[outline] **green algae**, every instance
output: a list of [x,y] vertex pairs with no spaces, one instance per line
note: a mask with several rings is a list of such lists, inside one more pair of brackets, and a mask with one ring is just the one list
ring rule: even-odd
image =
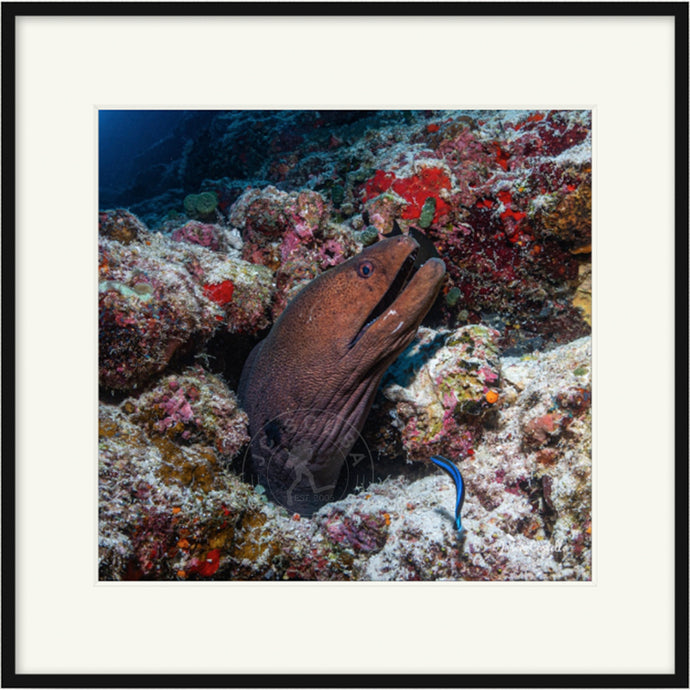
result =
[[358,233],[357,238],[362,244],[364,246],[368,246],[376,242],[378,238],[378,230],[372,226],[368,226]]
[[99,293],[103,293],[112,290],[119,292],[124,298],[135,298],[148,303],[153,297],[153,287],[147,283],[138,283],[132,288],[122,283],[115,281],[104,281],[99,284]]
[[190,217],[202,218],[211,215],[216,209],[218,202],[217,195],[213,192],[203,192],[199,194],[191,194],[186,196],[183,203],[185,211]]
[[457,287],[451,287],[445,297],[445,300],[449,307],[453,307],[457,304],[460,299],[462,295],[461,290]]
[[436,211],[436,199],[433,197],[429,197],[425,200],[420,213],[419,224],[422,229],[428,229],[432,222]]

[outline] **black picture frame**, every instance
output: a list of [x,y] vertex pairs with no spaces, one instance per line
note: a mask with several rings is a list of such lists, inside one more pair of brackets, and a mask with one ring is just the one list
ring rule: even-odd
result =
[[[625,688],[688,687],[688,239],[688,4],[684,2],[662,3],[540,3],[536,2],[400,3],[274,3],[203,3],[97,2],[75,3],[45,2],[3,2],[2,7],[2,401],[2,679],[3,687],[145,687],[149,688],[206,687],[344,688],[355,687],[476,687],[480,688],[575,687]],[[18,86],[16,21],[22,17],[74,17],[251,16],[259,12],[263,15],[298,18],[322,14],[348,17],[433,16],[493,16],[525,18],[547,16],[638,18],[672,17],[675,25],[675,50],[674,67],[675,119],[673,136],[675,141],[675,261],[674,270],[675,326],[674,344],[675,382],[675,459],[674,580],[675,620],[674,673],[645,675],[622,673],[594,674],[552,673],[508,675],[498,673],[476,674],[420,674],[302,673],[275,675],[262,673],[222,675],[201,673],[180,675],[162,672],[153,674],[73,673],[28,674],[17,671],[16,609],[17,583],[14,565],[19,536],[16,522],[17,496],[15,491],[17,472],[15,367],[22,352],[16,352],[14,334],[18,316],[15,255],[16,239],[15,169],[18,163],[15,153],[16,130],[15,96]]]

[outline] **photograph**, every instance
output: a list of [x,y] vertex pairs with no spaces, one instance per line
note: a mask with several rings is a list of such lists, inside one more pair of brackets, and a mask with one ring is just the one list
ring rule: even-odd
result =
[[100,110],[98,114],[99,578],[103,580],[590,580],[592,569],[592,406],[591,281],[592,113],[588,110]]

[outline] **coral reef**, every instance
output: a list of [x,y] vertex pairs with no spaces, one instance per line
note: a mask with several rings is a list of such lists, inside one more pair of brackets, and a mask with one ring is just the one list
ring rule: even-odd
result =
[[[402,580],[585,580],[591,578],[591,206],[592,202],[591,113],[585,110],[421,111],[211,111],[181,114],[172,133],[131,158],[135,173],[118,187],[112,176],[102,189],[99,217],[99,499],[101,579]],[[442,289],[417,337],[385,375],[362,433],[364,447],[353,448],[350,469],[362,456],[376,459],[371,472],[353,475],[342,500],[326,504],[310,518],[294,515],[270,501],[246,472],[247,420],[232,391],[248,353],[307,282],[398,229],[434,245],[448,269]],[[467,490],[460,536],[454,526],[454,485],[429,459],[433,453],[446,456],[461,468]]]
[[277,289],[272,314],[274,319],[280,315],[295,290],[327,268],[338,264],[356,253],[357,246],[351,235],[341,227],[329,221],[329,208],[321,195],[312,191],[286,193],[270,186],[262,190],[248,189],[233,206],[228,221],[242,233],[244,241],[243,258],[252,263],[262,265],[274,270]]
[[[127,227],[136,227],[138,235],[123,242],[103,236],[99,241],[99,382],[106,390],[127,391],[140,387],[165,370],[176,357],[199,352],[207,341],[220,329],[230,333],[254,333],[267,326],[273,293],[273,276],[269,270],[195,244],[174,241],[159,233],[151,234],[131,213],[123,217]],[[188,224],[180,229],[187,233]]]
[[448,166],[457,181],[458,191],[452,195],[452,211],[447,225],[432,224],[428,231],[442,255],[448,259],[450,283],[461,290],[463,309],[469,311],[469,318],[486,320],[488,314],[501,315],[490,323],[502,332],[501,347],[525,352],[553,342],[566,342],[589,333],[589,326],[571,300],[577,285],[579,268],[586,256],[590,242],[591,214],[591,177],[588,115],[584,112],[558,113],[536,113],[521,118],[497,136],[490,127],[481,130],[449,124],[449,137],[443,127],[436,135],[441,139],[435,152]]
[[[116,405],[100,404],[100,569],[102,579],[332,579],[395,580],[441,579],[502,580],[590,579],[591,575],[591,340],[584,338],[544,354],[503,359],[499,421],[485,429],[482,439],[459,462],[467,488],[463,520],[465,532],[459,537],[454,524],[454,488],[449,478],[428,464],[421,479],[402,474],[365,486],[338,502],[326,505],[312,518],[298,517],[266,500],[262,490],[244,483],[227,461],[246,440],[245,418],[224,384],[198,367],[169,378],[145,395]],[[218,438],[233,439],[219,450]]]
[[[277,295],[271,317],[277,317],[299,284],[356,252],[360,243],[371,242],[371,232],[360,238],[354,234],[369,225],[381,233],[389,233],[396,218],[405,230],[410,223],[424,228],[449,266],[448,291],[457,288],[463,298],[443,311],[446,327],[483,321],[501,332],[500,346],[517,354],[570,341],[589,333],[590,326],[578,292],[580,268],[590,264],[591,226],[591,115],[589,111],[541,111],[474,111],[306,112],[221,112],[203,119],[202,134],[194,138],[188,128],[178,170],[196,170],[187,213],[196,219],[196,198],[215,202],[214,215],[243,232],[245,260],[266,266],[276,273]],[[172,211],[171,201],[185,183],[185,172],[167,191],[156,189],[159,208],[137,204],[146,217],[163,218]],[[368,213],[368,223],[361,225],[361,213]]]
[[481,434],[485,418],[493,413],[500,376],[500,363],[496,331],[480,325],[471,325],[452,331],[436,331],[426,328],[421,328],[417,338],[389,369],[382,384],[383,397],[395,404],[394,408],[382,403],[380,412],[392,419],[392,424],[399,428],[403,447],[409,460],[427,460],[430,454],[464,457]]

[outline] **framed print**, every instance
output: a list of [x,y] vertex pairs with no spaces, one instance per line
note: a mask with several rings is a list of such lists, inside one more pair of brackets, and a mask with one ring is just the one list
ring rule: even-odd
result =
[[461,687],[685,687],[688,679],[687,524],[687,162],[688,4],[378,3],[7,3],[3,7],[3,678],[7,687]]

